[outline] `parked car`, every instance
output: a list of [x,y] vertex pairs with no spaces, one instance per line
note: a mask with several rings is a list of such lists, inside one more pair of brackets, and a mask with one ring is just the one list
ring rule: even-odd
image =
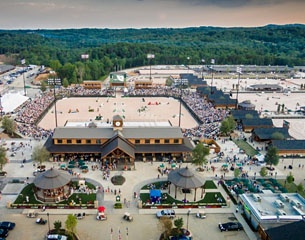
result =
[[0,237],[5,238],[7,237],[9,233],[7,229],[2,229],[1,227],[0,232]]
[[220,232],[225,231],[238,231],[243,230],[243,227],[241,223],[237,222],[228,222],[226,223],[219,223],[219,225],[218,225],[220,230],[222,231]]
[[170,218],[174,218],[176,217],[175,212],[174,210],[170,209],[163,209],[165,210],[158,211],[156,214],[157,218],[164,217],[162,216]]
[[13,230],[16,224],[14,222],[6,221],[2,221],[4,222],[0,222],[0,228],[3,229],[9,230]]
[[68,239],[67,236],[60,235],[56,234],[51,234],[46,236],[46,240],[67,240]]

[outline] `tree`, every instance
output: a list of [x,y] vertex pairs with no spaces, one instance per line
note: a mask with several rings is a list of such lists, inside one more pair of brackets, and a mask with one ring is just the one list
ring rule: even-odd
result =
[[236,123],[233,117],[231,116],[228,117],[221,122],[220,131],[222,134],[227,136],[235,129],[236,125]]
[[70,214],[67,217],[66,222],[65,220],[65,225],[67,230],[73,233],[75,233],[76,228],[77,224],[77,219],[74,215]]
[[262,167],[260,171],[261,172],[259,172],[261,177],[266,177],[268,173],[267,168],[266,167]]
[[249,113],[245,115],[245,118],[248,119],[253,119],[253,114],[249,114]]
[[287,183],[291,184],[292,183],[294,182],[294,175],[293,177],[292,172],[290,172],[288,176],[286,178]]
[[238,168],[235,168],[234,171],[234,177],[237,178],[240,176],[241,172],[242,171]]
[[7,162],[8,160],[6,156],[6,150],[5,148],[1,146],[0,149],[0,169],[1,173],[3,171],[3,167]]
[[270,147],[269,147],[264,159],[266,163],[266,164],[270,165],[270,169],[271,168],[273,164],[274,166],[278,165],[279,162],[278,149],[272,146]]
[[194,149],[193,148],[192,155],[192,164],[193,164],[199,167],[202,167],[202,165],[207,163],[206,155],[207,156],[208,156],[210,151],[209,147],[204,146],[203,143],[198,143]]
[[32,152],[32,160],[36,162],[40,162],[38,163],[41,165],[43,164],[41,163],[49,159],[50,158],[50,154],[45,147],[41,145],[36,145],[38,146],[35,146]]
[[165,217],[161,217],[158,225],[159,229],[164,233],[162,233],[163,237],[160,239],[168,239],[169,235],[170,236],[173,225],[172,221],[169,218]]
[[178,229],[180,230],[183,226],[184,222],[183,224],[183,218],[179,218],[175,220],[174,221],[174,226]]
[[69,85],[69,80],[68,82],[67,78],[64,78],[62,84],[64,88],[67,88]]
[[302,183],[299,183],[297,186],[297,191],[299,192],[303,192],[304,191],[304,187]]
[[54,224],[54,228],[56,233],[59,233],[61,228],[62,228],[62,222],[58,220],[59,221],[55,221]]
[[5,131],[8,135],[13,136],[16,130],[16,124],[13,119],[7,116],[4,116],[2,120],[2,126]]
[[271,139],[276,140],[284,140],[285,138],[283,134],[279,132],[275,132],[271,135]]
[[47,88],[47,83],[45,81],[41,81],[40,90],[43,92],[45,92]]

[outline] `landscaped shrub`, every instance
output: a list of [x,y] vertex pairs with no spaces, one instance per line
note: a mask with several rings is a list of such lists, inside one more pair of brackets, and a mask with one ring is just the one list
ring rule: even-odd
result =
[[115,185],[123,185],[126,179],[121,175],[115,175],[117,176],[113,176],[111,179],[111,182]]
[[122,209],[123,206],[122,203],[118,202],[114,204],[114,208],[117,209]]

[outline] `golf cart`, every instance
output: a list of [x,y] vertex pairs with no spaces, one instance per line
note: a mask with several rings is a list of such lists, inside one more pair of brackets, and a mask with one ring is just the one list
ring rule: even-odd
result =
[[30,218],[35,218],[39,215],[38,214],[35,210],[29,210],[28,214],[27,212],[27,217]]
[[124,220],[132,222],[130,221],[133,221],[133,217],[129,214],[131,213],[125,212],[123,218]]
[[100,221],[108,220],[107,219],[107,218],[104,212],[98,212],[97,215],[96,219]]
[[36,221],[37,224],[45,225],[47,222],[48,221],[42,218],[37,218]]
[[206,213],[203,211],[199,211],[196,213],[196,217],[201,219],[205,219],[206,217]]

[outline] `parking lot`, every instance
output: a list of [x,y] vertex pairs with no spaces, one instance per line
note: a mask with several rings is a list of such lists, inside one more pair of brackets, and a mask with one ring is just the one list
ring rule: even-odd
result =
[[[159,221],[154,214],[149,214],[133,215],[135,221],[131,222],[123,221],[123,214],[120,214],[121,210],[118,210],[119,213],[109,215],[107,221],[97,221],[95,215],[87,215],[83,220],[78,220],[77,229],[77,233],[81,240],[104,239],[118,239],[119,232],[121,235],[121,239],[133,239],[154,240],[158,240],[161,232]],[[223,222],[232,221],[234,218],[233,214],[207,214],[207,219],[200,219],[196,218],[194,213],[189,216],[188,226],[193,235],[194,240],[208,239],[212,240],[225,239],[244,240],[249,239],[244,231],[222,232],[218,229],[218,223]],[[1,216],[1,220],[10,220],[16,222],[16,227],[10,234],[7,239],[20,239],[20,235],[25,240],[41,240],[48,230],[48,224],[42,225],[36,224],[34,218],[28,218],[24,215],[16,212],[15,214],[5,214]],[[53,223],[58,220],[61,221],[64,227],[67,215],[61,215],[49,214],[50,228],[53,228]],[[187,215],[177,215],[177,217],[182,217],[184,221],[184,225],[186,228],[187,220]],[[44,218],[47,219],[47,215],[43,215]],[[114,231],[111,237],[111,229]]]

